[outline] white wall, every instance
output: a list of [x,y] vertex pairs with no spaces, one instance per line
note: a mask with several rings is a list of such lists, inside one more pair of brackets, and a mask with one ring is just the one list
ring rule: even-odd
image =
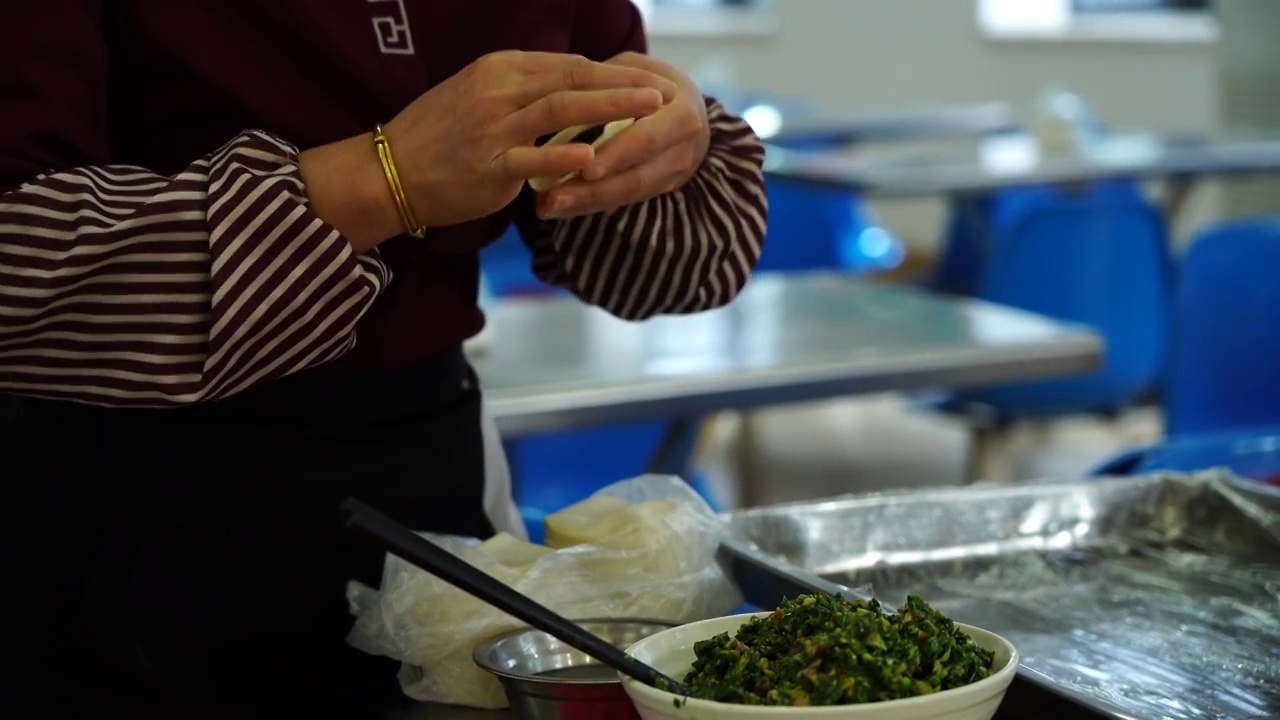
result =
[[[1275,0],[1232,0],[1220,4],[1220,14],[1224,36],[1230,40],[1221,48],[1223,121],[1224,128],[1245,132],[1264,132],[1270,135],[1280,133],[1280,47],[1275,41],[1280,35],[1280,3]],[[1224,209],[1231,214],[1272,214],[1280,212],[1280,176],[1266,176],[1232,183],[1224,194]]]
[[[732,69],[741,89],[813,97],[829,108],[873,112],[941,104],[1005,100],[1025,107],[1047,84],[1062,84],[1090,99],[1103,119],[1121,127],[1179,130],[1215,129],[1219,123],[1216,47],[1208,45],[1164,46],[1153,44],[1012,43],[985,40],[976,29],[973,0],[776,0],[781,18],[781,30],[773,36],[706,39],[657,37],[651,40],[651,53],[692,72],[721,62]],[[877,203],[886,222],[915,245],[931,246],[941,224],[940,203],[935,202]],[[1199,224],[1216,213],[1217,202],[1212,191],[1194,195],[1182,219],[1182,226]]]

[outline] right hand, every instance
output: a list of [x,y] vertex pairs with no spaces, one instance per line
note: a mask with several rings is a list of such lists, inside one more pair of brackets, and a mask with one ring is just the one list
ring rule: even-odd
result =
[[503,51],[485,55],[414,101],[384,127],[403,186],[416,220],[427,227],[449,226],[494,213],[514,200],[528,178],[563,175],[585,169],[594,157],[591,146],[578,143],[536,148],[536,139],[575,125],[590,125],[650,115],[676,96],[677,88],[672,82],[644,69],[599,63],[569,54]]

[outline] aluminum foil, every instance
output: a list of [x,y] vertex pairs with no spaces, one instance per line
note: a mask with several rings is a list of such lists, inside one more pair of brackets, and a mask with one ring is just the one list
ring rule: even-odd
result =
[[919,595],[956,620],[987,628],[1010,639],[1023,655],[1023,675],[1115,717],[1164,718],[1280,717],[1280,491],[1215,473],[940,489],[871,495],[744,511],[725,516],[736,535],[782,561],[847,586],[868,586],[882,602],[897,607],[909,593]]

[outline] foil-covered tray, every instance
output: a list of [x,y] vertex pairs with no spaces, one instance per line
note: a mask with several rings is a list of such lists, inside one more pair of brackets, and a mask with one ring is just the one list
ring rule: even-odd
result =
[[920,595],[954,619],[995,631],[1013,641],[1024,658],[1020,678],[1049,688],[1100,715],[1118,718],[1235,718],[1280,717],[1280,491],[1212,471],[1194,476],[1178,475],[936,489],[869,495],[740,511],[725,515],[735,542],[754,550],[790,579],[817,578],[873,595],[895,608],[909,593]]

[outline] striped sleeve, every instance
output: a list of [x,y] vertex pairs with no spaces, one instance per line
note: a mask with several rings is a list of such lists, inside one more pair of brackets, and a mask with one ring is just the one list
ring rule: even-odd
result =
[[766,228],[767,206],[762,171],[764,148],[745,121],[728,114],[717,101],[706,99],[712,141],[706,159],[691,181],[678,191],[605,213],[537,224],[540,231],[524,232],[532,252],[534,272],[544,281],[573,291],[577,296],[624,319],[642,319],[661,314],[694,313],[728,304],[744,287],[760,255]]
[[181,405],[232,395],[250,386],[334,359],[354,346],[356,322],[390,280],[376,252],[358,257],[340,234],[309,211],[294,147],[264,132],[249,131],[170,178],[136,167],[112,165],[86,166],[43,175],[0,197],[0,391],[106,405],[159,407]]

